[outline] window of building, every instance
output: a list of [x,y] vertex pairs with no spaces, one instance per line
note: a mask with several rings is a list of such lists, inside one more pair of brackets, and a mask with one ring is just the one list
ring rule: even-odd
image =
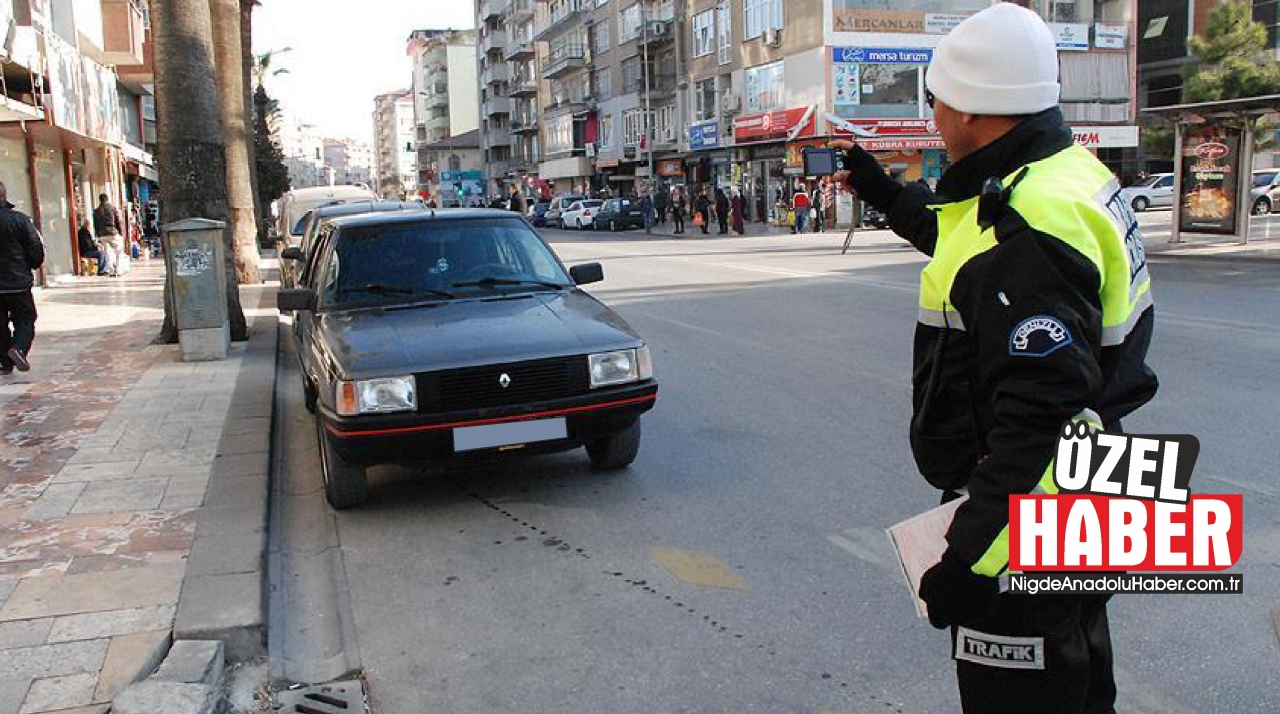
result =
[[708,10],[694,16],[692,25],[693,41],[693,57],[700,57],[712,54],[715,47],[715,10]]
[[573,117],[567,114],[547,120],[546,125],[546,147],[549,154],[569,152],[574,148],[573,131]]
[[643,69],[640,57],[630,57],[621,63],[624,93],[631,93],[643,90]]
[[608,148],[612,146],[614,142],[614,116],[611,114],[605,114],[599,117],[598,140],[598,148]]
[[665,105],[656,109],[655,128],[655,143],[671,143],[676,141],[676,109],[675,105]]
[[621,14],[619,42],[625,42],[633,40],[639,37],[641,31],[642,17],[641,6],[637,3],[624,9]]
[[732,62],[731,51],[731,10],[729,0],[722,0],[715,10],[717,29],[718,64],[724,65]]
[[[772,29],[780,29],[783,25],[784,14],[783,7],[783,0],[744,0],[744,39],[752,39],[762,36],[765,30]],[[893,8],[897,9],[896,3]]]
[[747,69],[745,73],[746,100],[747,110],[751,112],[763,112],[784,109],[783,63],[780,61]]
[[611,69],[607,68],[599,70],[593,71],[591,77],[591,95],[597,102],[607,100],[613,96],[612,89],[612,74]]
[[608,20],[593,24],[590,30],[591,41],[590,45],[594,54],[599,54],[608,51],[611,47],[611,39],[610,24]]
[[921,108],[920,85],[920,67],[916,65],[890,64],[848,64],[836,63],[833,76],[836,114],[848,118],[862,118],[919,117]]
[[716,84],[716,78],[712,77],[695,83],[694,90],[694,102],[695,112],[694,116],[696,121],[715,119],[718,109],[718,98]]
[[602,7],[608,4],[609,0],[595,0],[595,6],[598,7]]
[[643,109],[634,109],[623,112],[623,140],[625,145],[639,145],[645,135],[646,131],[645,113]]

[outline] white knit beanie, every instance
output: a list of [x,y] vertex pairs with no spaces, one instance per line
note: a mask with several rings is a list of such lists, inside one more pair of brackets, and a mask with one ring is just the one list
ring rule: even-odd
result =
[[962,21],[938,44],[926,73],[926,86],[941,101],[959,112],[986,115],[1013,115],[1032,114],[1057,105],[1060,94],[1058,58],[1055,39],[1043,20],[1032,11],[1008,2],[1000,2]]

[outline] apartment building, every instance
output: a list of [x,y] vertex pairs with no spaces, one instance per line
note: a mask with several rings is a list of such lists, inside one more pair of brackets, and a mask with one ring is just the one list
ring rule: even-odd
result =
[[80,270],[76,231],[80,220],[91,213],[99,194],[105,194],[118,205],[147,198],[156,178],[147,146],[154,143],[154,115],[147,88],[153,81],[145,5],[137,0],[0,0],[0,15],[8,28],[0,58],[4,79],[0,90],[0,174],[16,207],[33,218],[45,238],[47,260],[39,278],[47,284],[70,278]]
[[324,165],[330,171],[334,184],[357,184],[372,185],[373,149],[367,142],[344,138],[325,138],[323,142]]
[[418,149],[416,190],[425,197],[433,178],[428,173],[425,146],[478,129],[480,113],[477,49],[477,34],[475,30],[427,29],[413,31],[409,37],[407,51],[412,60],[412,90],[414,101],[415,127],[415,145]]
[[408,89],[379,95],[375,98],[374,125],[374,153],[372,177],[376,192],[383,198],[401,200],[416,190],[416,160],[414,103],[412,94]]
[[486,191],[493,195],[507,195],[514,186],[531,193],[537,175],[538,147],[537,131],[538,119],[536,65],[536,50],[534,39],[535,0],[477,0],[476,9],[479,44],[480,108],[480,142],[484,157]]
[[324,151],[324,138],[318,127],[284,111],[279,124],[279,141],[284,163],[293,189],[333,185],[333,181],[330,172],[326,170]]

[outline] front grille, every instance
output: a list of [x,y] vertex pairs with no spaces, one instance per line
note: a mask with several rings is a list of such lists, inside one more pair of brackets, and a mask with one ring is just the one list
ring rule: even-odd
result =
[[[590,389],[587,358],[583,355],[431,372],[416,375],[419,399],[419,411],[430,413],[507,406],[569,397],[587,393]],[[511,380],[505,389],[500,380],[505,373]]]

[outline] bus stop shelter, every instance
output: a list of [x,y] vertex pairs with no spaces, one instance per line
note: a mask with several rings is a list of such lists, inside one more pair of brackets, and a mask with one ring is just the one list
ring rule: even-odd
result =
[[[1280,112],[1280,94],[1242,99],[1213,101],[1144,109],[1139,111],[1144,115],[1160,117],[1172,122],[1175,128],[1174,162],[1176,194],[1173,203],[1173,220],[1170,243],[1180,243],[1182,233],[1202,233],[1233,236],[1248,244],[1252,204],[1251,200],[1254,129],[1255,120],[1264,115]],[[1204,221],[1204,228],[1196,228],[1195,216],[1188,212],[1219,205],[1224,201],[1229,201],[1230,214]],[[1229,181],[1228,174],[1234,174],[1234,181]]]

